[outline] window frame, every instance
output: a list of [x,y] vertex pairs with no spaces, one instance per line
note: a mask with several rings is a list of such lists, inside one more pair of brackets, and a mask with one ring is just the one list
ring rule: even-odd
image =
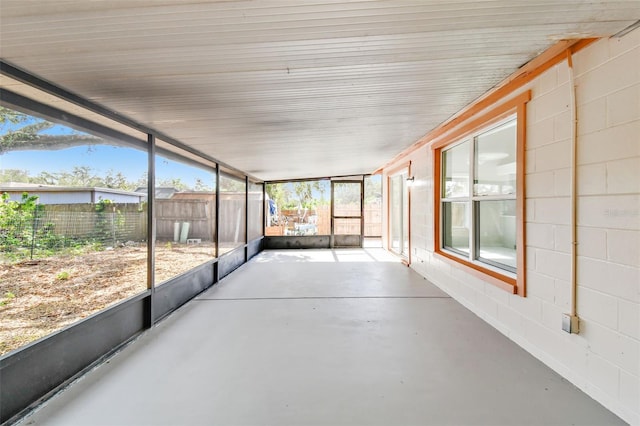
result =
[[[467,122],[432,145],[433,154],[434,188],[434,252],[438,257],[459,267],[511,293],[526,297],[525,226],[525,163],[526,127],[526,104],[531,98],[531,91],[528,90],[520,94]],[[474,153],[475,137],[508,122],[514,118],[516,119],[516,231],[516,265],[515,272],[478,260],[479,256],[472,260],[473,248],[469,246],[469,254],[459,253],[444,246],[444,232],[443,225],[444,215],[443,206],[445,202],[458,201],[467,202],[471,217],[470,222],[471,243],[478,244],[476,230],[479,215],[475,210],[478,205],[478,198],[488,201],[498,199],[502,200],[513,199],[508,196],[492,197],[475,197],[473,185],[468,190],[468,196],[457,198],[444,198],[443,160],[445,151],[465,142],[470,143],[470,157]],[[470,176],[469,181],[473,183],[475,170],[472,162],[469,167]]]

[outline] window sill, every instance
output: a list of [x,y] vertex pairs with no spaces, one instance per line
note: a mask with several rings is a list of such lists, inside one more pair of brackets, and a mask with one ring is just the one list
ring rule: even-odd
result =
[[435,254],[438,258],[475,276],[512,294],[517,294],[517,278],[513,277],[509,272],[501,273],[487,267],[474,263],[470,262],[459,257],[454,254],[441,250],[436,250]]

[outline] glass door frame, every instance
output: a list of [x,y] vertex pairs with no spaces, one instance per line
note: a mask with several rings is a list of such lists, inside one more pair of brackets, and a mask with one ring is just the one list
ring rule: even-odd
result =
[[[387,250],[398,256],[408,265],[411,263],[411,184],[414,179],[411,173],[411,161],[397,168],[387,175]],[[399,251],[393,248],[393,242],[392,223],[394,218],[393,213],[392,180],[399,177],[402,184],[401,192],[406,201],[403,199],[401,205],[401,214],[400,221],[401,234],[400,239],[401,246]],[[404,253],[404,247],[408,248]]]

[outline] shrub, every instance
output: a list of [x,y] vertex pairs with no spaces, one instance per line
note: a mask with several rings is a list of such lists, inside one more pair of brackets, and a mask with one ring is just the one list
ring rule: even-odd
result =
[[8,193],[3,193],[0,199],[0,251],[9,252],[16,250],[18,248],[28,246],[32,242],[34,235],[34,219],[39,209],[38,200],[38,196],[31,196],[26,192],[22,194],[21,201],[11,201]]

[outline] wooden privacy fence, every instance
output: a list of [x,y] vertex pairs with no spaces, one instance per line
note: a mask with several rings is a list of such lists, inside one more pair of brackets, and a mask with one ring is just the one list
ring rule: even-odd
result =
[[156,212],[156,237],[158,240],[173,241],[175,228],[177,223],[180,231],[184,223],[189,223],[188,238],[196,238],[206,241],[213,241],[214,237],[215,215],[215,201],[198,199],[158,199],[155,204]]
[[[331,211],[329,205],[324,205],[307,212],[288,211],[286,210],[280,212],[282,217],[279,221],[280,225],[267,227],[266,234],[275,236],[287,234],[287,227],[293,228],[295,223],[307,223],[315,221],[317,228],[317,235],[331,235]],[[364,212],[364,236],[378,237],[382,235],[382,213],[380,205],[365,205]],[[338,220],[335,225],[335,233],[343,235],[360,235],[360,218],[356,219]],[[350,207],[346,206],[335,212],[338,216],[359,216],[360,212],[359,208],[355,206]]]
[[[200,239],[204,241],[213,241],[215,236],[215,194],[189,193],[177,193],[170,199],[156,199],[156,230],[157,240],[173,241],[176,223],[181,231],[184,223],[189,223],[188,239]],[[219,227],[219,238],[221,243],[237,243],[245,241],[245,216],[247,212],[245,206],[245,193],[221,193],[219,209],[220,218]],[[249,221],[250,228],[261,233],[262,229],[261,221],[257,227],[252,221],[261,219],[259,212],[255,213],[256,201],[261,204],[261,193],[255,196],[250,192],[249,201],[250,210]]]
[[[364,215],[364,236],[378,237],[382,235],[382,221],[381,208],[379,205],[373,206],[365,205],[363,213]],[[318,235],[330,235],[331,217],[330,206],[321,206],[316,209],[318,213]],[[360,234],[360,224],[359,220],[342,220],[336,224],[335,234],[350,235]],[[352,207],[346,206],[336,211],[336,215],[341,216],[359,216],[360,212],[359,208],[355,206]]]
[[[72,204],[42,205],[33,225],[35,230],[46,230],[69,239],[102,241],[106,244],[130,241],[145,241],[147,237],[147,217],[146,204],[141,208],[139,204],[114,203],[105,205],[103,211],[98,211],[95,204]],[[188,238],[200,239],[204,241],[213,241],[215,236],[215,194],[198,197],[180,197],[156,200],[156,235],[159,240],[173,241],[177,222],[180,229],[185,222],[189,224]],[[221,242],[243,242],[245,238],[245,219],[246,211],[244,193],[222,193],[220,200],[220,218],[219,229]],[[379,206],[366,206],[364,212],[365,236],[381,236],[381,210]],[[318,235],[329,235],[331,230],[331,214],[329,206],[320,206],[312,212],[308,212],[304,219],[306,224],[313,212]],[[261,231],[262,216],[259,211],[262,201],[258,196],[250,197],[249,215],[252,238],[256,237]],[[336,224],[336,233],[345,234],[360,234],[360,220],[344,220]],[[337,213],[347,216],[360,214],[357,208],[346,208]],[[268,228],[269,235],[284,235],[284,226]]]

